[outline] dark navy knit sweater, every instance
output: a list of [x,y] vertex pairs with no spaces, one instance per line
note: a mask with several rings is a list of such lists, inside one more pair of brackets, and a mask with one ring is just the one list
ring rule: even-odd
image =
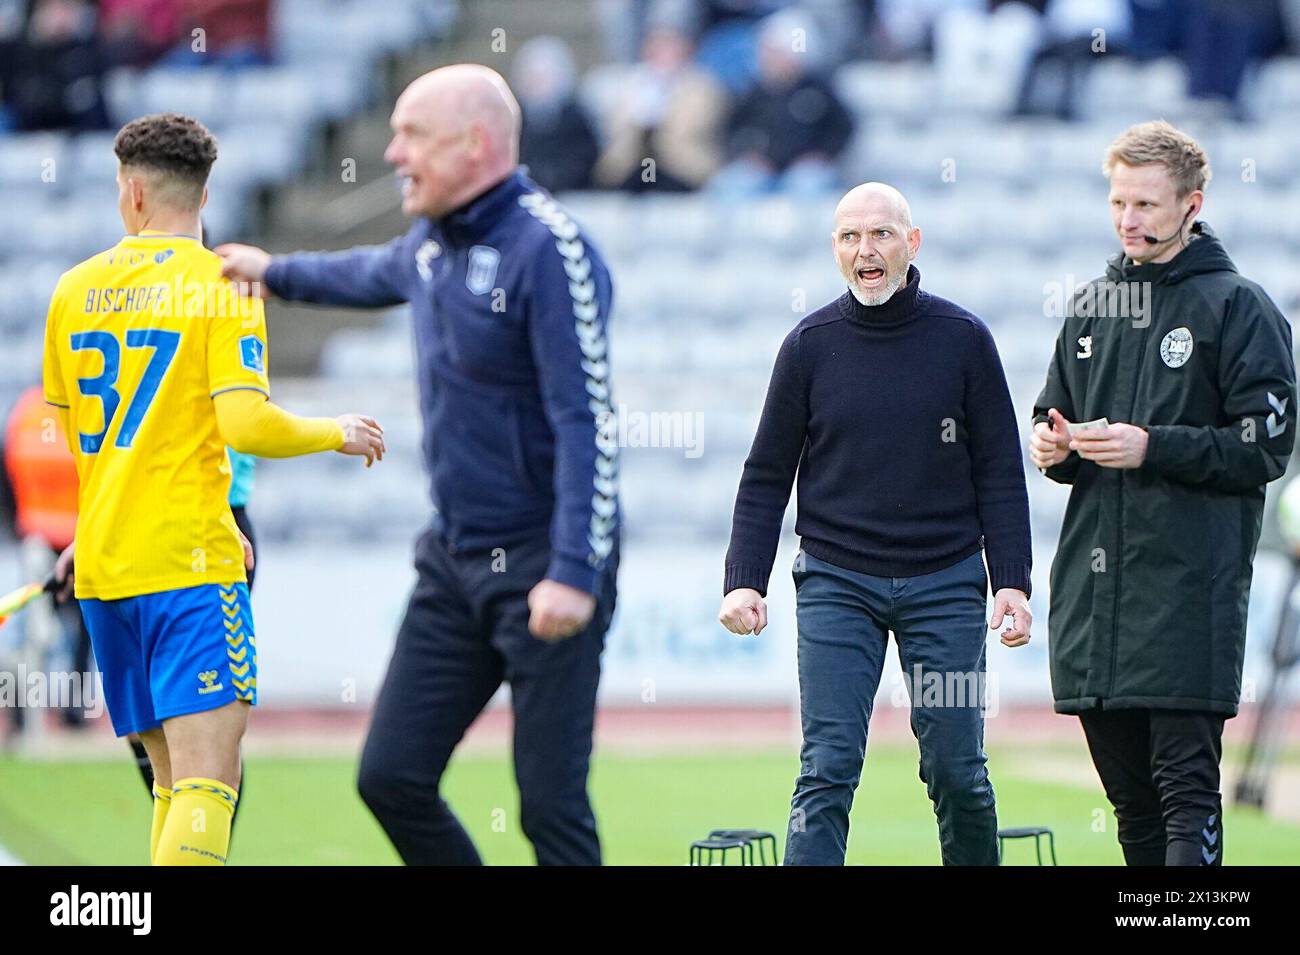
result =
[[785,508],[798,469],[797,529],[804,552],[841,567],[876,576],[907,577],[939,571],[984,548],[992,587],[1030,591],[1031,547],[1027,496],[1018,430],[1007,384],[992,336],[982,321],[957,305],[921,290],[917,269],[909,269],[908,282],[881,306],[864,307],[849,292],[803,319],[784,340],[777,357],[758,430],[740,482],[725,569],[724,594],[742,586],[766,593]]

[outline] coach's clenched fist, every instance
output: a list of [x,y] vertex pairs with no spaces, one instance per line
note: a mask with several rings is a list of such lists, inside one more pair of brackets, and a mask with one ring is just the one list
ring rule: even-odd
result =
[[222,276],[234,282],[258,283],[260,298],[269,298],[271,294],[264,281],[266,272],[271,262],[271,254],[262,249],[244,244],[227,243],[217,246],[214,250],[222,259]]
[[585,591],[553,580],[545,579],[535,585],[528,594],[527,602],[530,613],[529,620],[529,631],[534,636],[549,642],[570,638],[587,626],[593,616],[596,604],[595,596]]
[[1057,409],[1053,408],[1049,410],[1049,421],[1035,423],[1030,444],[1030,454],[1033,464],[1041,470],[1062,463],[1071,452],[1069,445],[1071,439],[1067,427],[1069,423]]
[[758,591],[748,588],[738,588],[730,592],[724,597],[719,615],[719,622],[731,632],[742,635],[751,634],[758,635],[767,626],[767,610],[765,602]]

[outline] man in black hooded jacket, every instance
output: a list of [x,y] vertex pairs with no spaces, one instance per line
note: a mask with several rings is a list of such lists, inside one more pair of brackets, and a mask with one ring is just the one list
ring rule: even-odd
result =
[[1220,241],[1197,217],[1211,170],[1197,142],[1162,121],[1133,126],[1110,146],[1103,168],[1110,181],[1110,207],[1123,252],[1111,260],[1105,275],[1073,293],[1043,389],[1035,404],[1031,459],[1052,480],[1073,485],[1052,570],[1049,621],[1051,676],[1057,712],[1079,715],[1102,784],[1115,809],[1119,841],[1129,865],[1219,865],[1223,856],[1219,765],[1223,724],[1239,707],[1252,563],[1261,527],[1266,483],[1282,476],[1294,444],[1295,386],[1291,328],[1263,289],[1238,274]]

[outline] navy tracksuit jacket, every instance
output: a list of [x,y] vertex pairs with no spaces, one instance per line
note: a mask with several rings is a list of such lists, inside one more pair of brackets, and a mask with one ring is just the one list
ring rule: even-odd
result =
[[384,245],[337,252],[276,256],[264,279],[273,293],[290,300],[353,307],[381,307],[410,302],[414,320],[425,459],[431,475],[434,500],[447,540],[460,551],[511,545],[549,528],[552,554],[546,577],[593,593],[615,543],[618,519],[616,430],[612,414],[605,330],[613,292],[603,259],[554,200],[521,171],[439,222],[420,217],[406,234]]
[[[454,748],[504,679],[510,683],[515,720],[514,757],[522,826],[542,864],[599,864],[601,847],[586,790],[601,653],[613,611],[618,558],[617,432],[612,415],[606,334],[612,287],[606,266],[566,212],[520,171],[442,220],[419,219],[406,235],[379,247],[275,257],[265,279],[272,292],[290,300],[371,308],[409,302],[413,313],[426,459],[438,518],[416,546],[418,577],[375,708],[358,775],[359,791],[407,864],[474,864],[481,861],[471,839],[439,794],[440,779]],[[596,595],[597,607],[588,627],[568,639],[548,643],[529,634],[527,594],[543,576]],[[508,559],[500,569],[491,557],[498,547]]]

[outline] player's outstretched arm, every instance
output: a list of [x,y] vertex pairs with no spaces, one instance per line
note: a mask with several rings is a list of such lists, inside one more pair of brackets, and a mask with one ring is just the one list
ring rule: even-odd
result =
[[309,418],[293,415],[273,403],[261,392],[250,389],[238,389],[217,394],[213,398],[219,429],[223,440],[235,450],[260,457],[273,458],[293,457],[329,450],[365,457],[367,466],[382,458],[386,450],[382,427],[371,417],[354,414],[341,415],[336,418]]

